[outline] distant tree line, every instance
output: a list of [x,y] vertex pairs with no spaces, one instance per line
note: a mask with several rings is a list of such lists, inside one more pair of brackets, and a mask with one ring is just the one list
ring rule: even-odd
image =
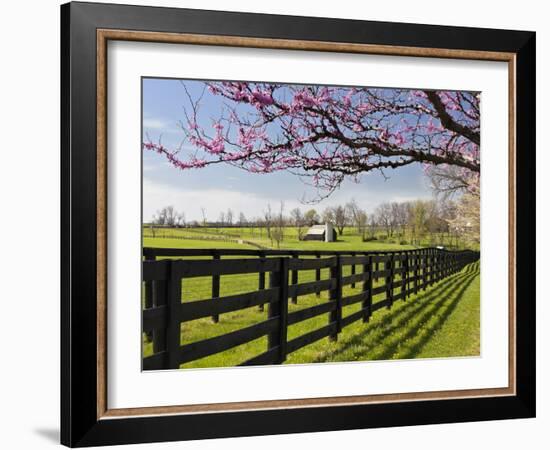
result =
[[437,196],[433,199],[396,202],[382,202],[369,215],[354,198],[344,204],[329,206],[319,212],[314,208],[303,209],[296,207],[286,215],[284,201],[275,209],[268,203],[261,216],[248,219],[242,211],[238,215],[231,209],[221,212],[216,221],[208,221],[205,207],[201,208],[203,220],[186,222],[184,212],[178,212],[172,205],[158,210],[149,226],[155,237],[155,227],[251,228],[261,238],[269,239],[272,247],[279,248],[284,239],[291,237],[302,240],[311,226],[318,224],[332,223],[340,236],[347,232],[361,236],[364,241],[379,239],[391,239],[403,244],[420,245],[425,242],[434,245],[444,242],[457,246],[461,242],[471,244],[479,244],[479,196],[468,192],[456,198],[446,195]]

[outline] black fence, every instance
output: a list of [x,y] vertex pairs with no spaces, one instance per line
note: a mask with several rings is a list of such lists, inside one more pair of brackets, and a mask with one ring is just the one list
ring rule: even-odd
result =
[[[467,265],[479,259],[479,252],[467,250],[454,252],[433,248],[393,252],[354,252],[318,251],[175,249],[144,248],[142,277],[145,293],[142,321],[143,331],[153,340],[153,354],[143,358],[143,370],[175,369],[182,364],[228,350],[267,335],[267,351],[244,361],[241,365],[282,364],[288,354],[326,337],[335,340],[342,329],[359,320],[366,323],[374,312],[385,307],[390,309],[395,301],[404,300],[411,295],[461,270]],[[187,344],[181,345],[181,329],[182,323],[210,316],[215,323],[221,314],[267,304],[267,319],[259,323],[218,336]],[[220,297],[220,276],[237,274],[258,274],[258,290],[246,293]],[[211,277],[211,299],[182,302],[182,280],[204,276]],[[327,325],[290,340],[286,339],[288,327],[295,324],[327,313]],[[328,290],[328,301],[293,312],[288,311],[288,299],[295,303],[300,295],[318,294]],[[298,283],[298,272],[315,270],[315,281]],[[343,297],[343,286],[355,287],[360,284],[360,293]],[[359,311],[343,317],[342,308],[361,303]],[[329,279],[321,279],[321,269],[330,271]],[[372,301],[381,294],[385,294],[382,300]],[[374,280],[382,280],[382,284],[374,286]],[[222,259],[226,255],[232,259]],[[269,281],[266,287],[266,274]]]

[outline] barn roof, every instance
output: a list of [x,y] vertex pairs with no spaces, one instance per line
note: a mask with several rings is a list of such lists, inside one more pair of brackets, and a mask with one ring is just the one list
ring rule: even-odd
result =
[[324,234],[326,229],[325,226],[326,225],[315,225],[311,227],[310,227],[307,233],[309,235],[320,235]]

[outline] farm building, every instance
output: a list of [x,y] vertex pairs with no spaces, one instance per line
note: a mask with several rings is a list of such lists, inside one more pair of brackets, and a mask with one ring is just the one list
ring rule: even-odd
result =
[[315,225],[310,228],[302,240],[313,240],[329,242],[333,242],[337,240],[337,232],[330,223],[327,223],[323,225]]

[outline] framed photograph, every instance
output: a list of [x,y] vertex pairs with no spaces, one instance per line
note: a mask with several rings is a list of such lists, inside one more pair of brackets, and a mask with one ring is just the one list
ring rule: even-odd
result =
[[61,441],[71,447],[535,417],[535,33],[531,32],[71,2],[61,7],[62,110],[62,282],[61,352],[62,356]]

